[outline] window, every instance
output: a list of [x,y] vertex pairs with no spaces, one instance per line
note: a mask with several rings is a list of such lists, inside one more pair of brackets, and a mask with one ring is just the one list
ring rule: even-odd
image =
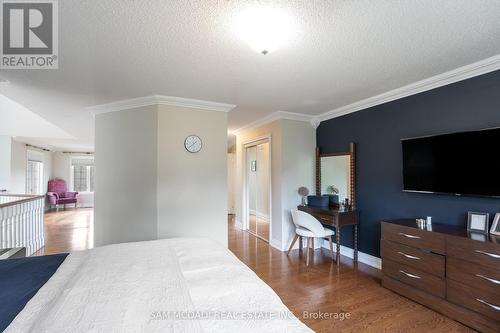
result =
[[42,194],[43,188],[43,163],[39,161],[32,160],[28,160],[27,166],[26,179],[26,193],[35,195]]
[[94,192],[94,174],[95,176],[94,157],[79,157],[77,158],[72,158],[71,163],[71,178],[72,190],[80,192]]

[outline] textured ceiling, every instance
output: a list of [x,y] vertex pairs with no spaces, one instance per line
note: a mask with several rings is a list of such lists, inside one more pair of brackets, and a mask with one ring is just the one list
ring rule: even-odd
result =
[[291,1],[260,1],[255,3],[281,8],[292,17],[297,31],[291,43],[266,56],[256,53],[234,33],[234,17],[247,7],[252,5],[252,1],[118,0],[59,0],[59,70],[3,70],[0,75],[8,79],[10,84],[0,84],[0,93],[18,102],[75,137],[77,141],[60,138],[44,142],[57,147],[91,147],[93,143],[93,118],[84,107],[125,99],[156,94],[222,102],[238,105],[229,115],[229,128],[235,129],[278,110],[316,115],[495,55],[500,54],[500,0],[321,1],[317,0]]

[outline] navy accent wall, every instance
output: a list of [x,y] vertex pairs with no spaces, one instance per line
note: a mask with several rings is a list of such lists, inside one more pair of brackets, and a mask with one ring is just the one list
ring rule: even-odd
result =
[[[380,257],[380,221],[385,219],[433,216],[433,222],[443,223],[466,227],[466,211],[488,212],[492,214],[500,211],[500,199],[412,193],[402,192],[402,155],[400,139],[460,131],[476,130],[495,127],[500,127],[500,70],[480,76],[363,110],[337,118],[322,122],[316,132],[318,146],[322,153],[347,151],[349,142],[355,142],[357,146],[357,181],[356,192],[357,208],[361,210],[359,241],[359,250]],[[474,152],[464,151],[464,158],[474,158],[480,163],[488,163],[488,156],[476,156]],[[345,230],[340,244],[352,247],[351,234]],[[500,155],[500,141],[497,150],[490,153]]]

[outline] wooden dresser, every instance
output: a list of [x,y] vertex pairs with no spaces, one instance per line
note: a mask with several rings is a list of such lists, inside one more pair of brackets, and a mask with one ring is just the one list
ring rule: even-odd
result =
[[500,332],[500,238],[492,235],[478,235],[471,238],[465,229],[441,224],[432,224],[432,230],[425,230],[418,228],[415,220],[382,221],[381,230],[381,250],[383,277],[382,282],[383,286],[481,332]]

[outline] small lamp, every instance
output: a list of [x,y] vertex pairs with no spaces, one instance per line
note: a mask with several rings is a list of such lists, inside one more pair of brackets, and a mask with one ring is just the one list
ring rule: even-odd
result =
[[328,194],[332,195],[335,194],[339,194],[339,189],[333,185],[331,185],[327,187],[327,190]]
[[301,206],[305,206],[307,205],[306,201],[306,197],[309,195],[309,191],[307,187],[301,187],[298,189],[298,193],[302,198]]

